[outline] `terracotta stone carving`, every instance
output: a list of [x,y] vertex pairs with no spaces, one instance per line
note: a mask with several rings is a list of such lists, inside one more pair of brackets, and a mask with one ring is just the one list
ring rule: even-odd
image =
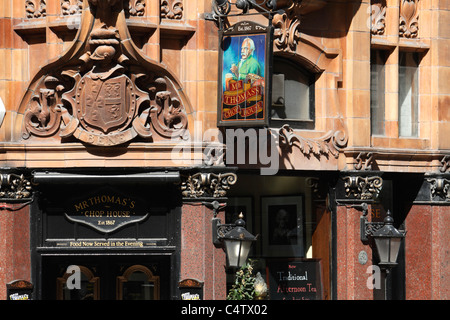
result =
[[188,102],[175,77],[162,65],[143,56],[131,40],[126,26],[122,0],[85,0],[84,5],[89,5],[89,9],[83,12],[81,29],[73,46],[63,57],[42,69],[41,76],[37,75],[30,86],[29,92],[40,92],[34,96],[25,95],[21,106],[24,110],[24,117],[22,138],[29,139],[37,137],[41,138],[53,136],[59,131],[59,136],[70,140],[77,139],[91,145],[104,146],[118,145],[139,137],[149,141],[157,139],[182,139],[188,125],[185,106]]
[[418,37],[418,31],[419,27],[418,22],[419,15],[418,4],[419,6],[418,0],[401,0],[400,10],[399,33],[400,37],[413,38]]
[[358,170],[372,170],[372,166],[374,163],[374,154],[371,152],[365,153],[367,152],[360,152],[356,158],[356,162],[354,166],[355,169]]
[[46,1],[44,0],[27,0],[25,1],[25,5],[26,17],[29,18],[38,18],[46,16]]
[[274,43],[279,50],[286,51],[291,51],[295,52],[300,35],[299,26],[300,28],[300,16],[302,5],[300,0],[294,0],[290,5],[282,14],[276,14],[273,19],[273,26],[275,27],[274,34]]
[[181,19],[183,15],[183,2],[180,0],[161,0],[161,18],[170,19]]
[[125,0],[124,5],[124,9],[127,14],[131,16],[139,17],[145,15],[145,1],[143,0]]
[[61,104],[57,104],[57,91],[61,91],[64,87],[56,77],[48,76],[44,79],[44,87],[39,89],[39,94],[32,96],[27,112],[25,115],[25,121],[24,123],[26,131],[24,133],[23,137],[28,138],[30,134],[35,134],[33,135],[44,137],[52,135],[58,130],[61,118]]
[[386,16],[386,1],[384,0],[374,0],[373,2],[372,0],[371,11],[371,33],[375,35],[380,35],[384,34],[385,30]]
[[61,13],[64,15],[70,15],[79,14],[81,13],[82,7],[83,2],[80,0],[61,0]]
[[331,155],[338,159],[340,151],[347,145],[348,137],[345,131],[335,131],[337,132],[330,131],[320,138],[314,139],[304,137],[297,135],[289,125],[284,125],[279,129],[280,141],[280,145],[291,148],[296,141],[298,143],[294,144],[299,148],[302,153],[306,155],[313,154],[318,157],[322,155],[327,157]]

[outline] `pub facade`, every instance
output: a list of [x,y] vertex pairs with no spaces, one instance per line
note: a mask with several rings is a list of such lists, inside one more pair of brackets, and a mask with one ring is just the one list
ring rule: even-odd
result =
[[[230,1],[219,0],[4,0],[0,12],[0,163],[0,300],[29,297],[36,300],[136,300],[225,299],[235,279],[234,269],[227,267],[228,257],[222,241],[217,241],[217,225],[232,225],[242,212],[246,230],[256,236],[249,253],[255,275],[269,288],[265,300],[347,300],[406,299],[445,300],[450,298],[449,266],[450,216],[450,129],[448,59],[448,9],[443,1],[420,0],[277,0]],[[392,262],[385,264],[376,237],[386,225],[398,231],[397,251]]]

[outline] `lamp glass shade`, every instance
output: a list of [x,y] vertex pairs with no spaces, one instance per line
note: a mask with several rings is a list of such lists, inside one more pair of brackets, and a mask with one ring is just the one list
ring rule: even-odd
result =
[[399,251],[401,243],[402,238],[398,237],[394,238],[386,237],[378,237],[380,238],[375,238],[375,242],[380,260],[381,264],[396,264],[397,258]]
[[239,268],[243,266],[246,261],[251,247],[252,241],[244,240],[224,239],[226,254],[229,267],[235,267]]

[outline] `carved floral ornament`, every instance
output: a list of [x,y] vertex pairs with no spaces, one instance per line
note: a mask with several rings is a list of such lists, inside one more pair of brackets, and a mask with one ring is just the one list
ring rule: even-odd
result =
[[369,176],[365,177],[361,176],[349,176],[341,178],[345,181],[344,185],[345,189],[347,198],[353,197],[357,199],[364,200],[370,200],[378,198],[379,194],[381,191],[383,184],[383,179],[378,176]]
[[183,15],[183,4],[182,0],[161,0],[161,18],[166,19],[172,19],[177,20],[182,19]]
[[81,0],[61,0],[61,13],[64,15],[69,15],[80,14],[82,9],[83,1]]
[[186,198],[196,199],[197,198],[218,198],[225,197],[227,192],[231,186],[235,184],[237,180],[237,175],[233,173],[206,173],[200,172],[188,176],[181,184],[181,192],[183,197]]
[[273,19],[272,23],[274,27],[274,43],[277,48],[282,51],[291,51],[295,52],[298,42],[300,38],[300,33],[299,29],[300,25],[300,16],[302,5],[302,0],[295,0],[291,2],[288,8],[286,8],[282,14],[276,14]]
[[414,38],[418,36],[418,31],[419,27],[418,23],[419,15],[419,0],[400,0],[400,9],[399,32],[399,36],[409,38]]
[[31,198],[32,194],[32,188],[30,180],[26,178],[23,174],[17,174],[7,173],[9,174],[0,173],[0,199],[5,200],[19,200]]
[[381,35],[385,33],[386,21],[386,8],[387,10],[386,1],[384,0],[372,0],[370,8],[371,24],[371,33],[374,35]]
[[45,17],[46,15],[46,0],[26,0],[25,3],[25,7],[26,17],[29,18],[36,18]]
[[59,133],[59,138],[72,140],[77,139],[87,144],[101,146],[112,146],[128,142],[137,137],[148,140],[163,139],[182,139],[187,127],[187,117],[185,107],[188,103],[176,79],[165,66],[142,56],[131,40],[126,26],[122,0],[85,0],[84,5],[88,5],[90,10],[83,10],[81,29],[71,48],[59,59],[42,68],[31,84],[20,106],[24,114],[22,132],[22,139],[55,137]]

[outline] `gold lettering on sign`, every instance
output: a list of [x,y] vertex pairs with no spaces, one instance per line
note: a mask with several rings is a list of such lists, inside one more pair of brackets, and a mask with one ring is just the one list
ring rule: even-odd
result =
[[[129,210],[134,209],[135,208],[136,202],[130,198],[126,197],[122,197],[113,195],[107,195],[106,194],[92,197],[74,204],[74,208],[76,212],[82,212],[87,217],[100,217],[104,215],[111,217],[130,217],[131,211]],[[121,206],[130,209],[128,210],[122,210],[124,211],[116,210],[105,211],[99,210],[90,210],[82,211],[98,204],[105,205],[112,205]]]
[[[102,241],[96,240],[92,241],[70,241],[69,243],[69,247],[144,247],[144,243],[143,241],[134,241],[122,240],[124,241],[119,240],[115,241],[107,240]],[[153,242],[147,242],[149,243],[145,243],[146,246],[154,246],[157,244]]]

